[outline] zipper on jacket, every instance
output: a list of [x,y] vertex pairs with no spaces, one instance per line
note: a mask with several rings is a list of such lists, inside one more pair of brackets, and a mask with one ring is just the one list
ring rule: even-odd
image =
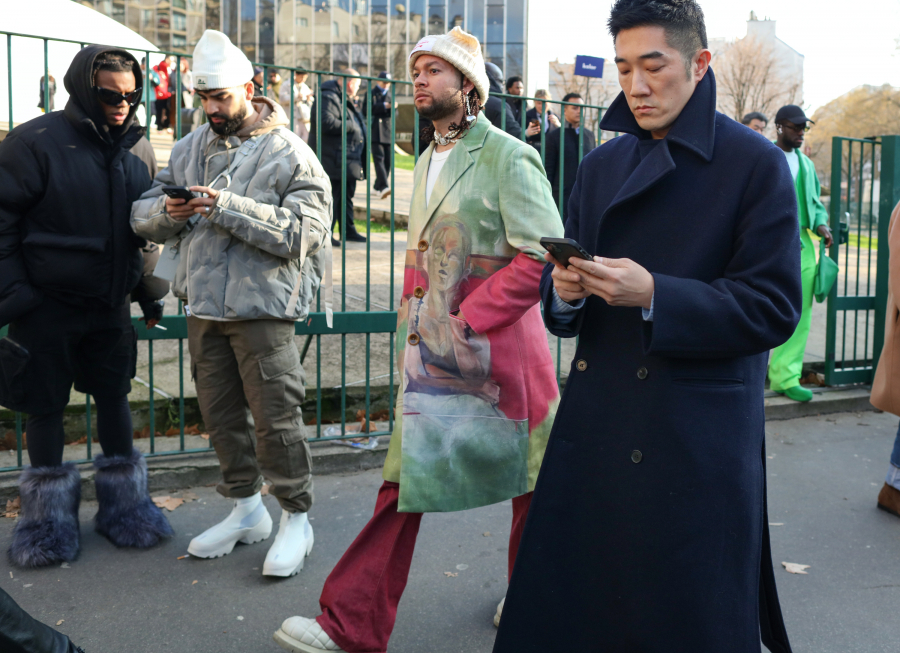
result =
[[219,208],[218,210],[222,213],[226,213],[240,218],[263,227],[268,230],[278,234],[283,235],[288,231],[286,230],[278,228],[265,221],[249,216],[245,214],[230,210],[226,208]]

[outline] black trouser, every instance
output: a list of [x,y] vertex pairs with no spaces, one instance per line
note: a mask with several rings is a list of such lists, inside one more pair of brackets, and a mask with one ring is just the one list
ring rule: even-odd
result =
[[376,143],[372,142],[372,153],[376,176],[374,187],[374,191],[380,191],[389,187],[389,173],[391,165],[392,155],[390,143]]
[[[353,221],[354,215],[353,199],[356,190],[357,180],[348,176],[346,179],[346,189],[344,213],[346,216],[346,235],[358,234]],[[332,232],[336,233],[341,226],[341,215],[342,201],[341,186],[342,182],[340,178],[330,178],[332,188],[333,210]],[[341,231],[343,237],[345,232]]]
[[166,129],[170,126],[169,103],[169,99],[158,99],[154,101],[154,106],[156,117],[156,122],[157,130],[160,131]]

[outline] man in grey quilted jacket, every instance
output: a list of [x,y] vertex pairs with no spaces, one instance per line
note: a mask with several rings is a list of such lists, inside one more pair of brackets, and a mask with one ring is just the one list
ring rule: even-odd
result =
[[[202,415],[224,474],[217,491],[235,502],[230,516],[192,540],[187,551],[197,557],[214,558],[229,554],[237,542],[254,543],[269,537],[273,524],[259,493],[266,479],[282,508],[279,531],[263,565],[263,575],[290,576],[299,571],[314,542],[307,514],[312,502],[311,459],[300,407],[304,396],[304,374],[294,339],[294,321],[305,319],[321,283],[329,327],[331,319],[331,191],[329,179],[309,147],[290,130],[283,109],[273,101],[253,95],[253,68],[247,57],[220,32],[207,30],[194,50],[194,83],[209,121],[174,145],[168,167],[159,173],[152,188],[133,204],[132,224],[137,234],[165,245],[155,275],[170,274],[174,294],[184,302],[192,369]],[[177,199],[165,194],[168,186],[190,187],[195,199]]]

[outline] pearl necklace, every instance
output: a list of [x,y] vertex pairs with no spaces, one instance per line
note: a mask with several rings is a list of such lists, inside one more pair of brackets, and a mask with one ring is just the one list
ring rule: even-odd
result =
[[[439,146],[446,146],[457,142],[465,137],[465,132],[460,133],[460,130],[456,130],[452,132],[448,132],[447,136],[439,134],[435,129],[433,139]],[[471,124],[478,120],[476,116],[466,115],[466,121]]]

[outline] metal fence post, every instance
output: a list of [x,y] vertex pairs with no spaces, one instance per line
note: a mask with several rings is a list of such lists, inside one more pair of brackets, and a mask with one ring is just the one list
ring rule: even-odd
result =
[[[843,143],[841,137],[833,137],[832,143],[831,184],[830,189],[831,195],[830,210],[831,214],[830,219],[832,233],[840,234],[840,220],[842,204],[841,186],[842,176]],[[828,300],[826,307],[825,379],[826,384],[832,385],[836,367],[837,304],[836,299],[838,281],[836,281]],[[829,252],[832,259],[837,263],[839,255],[839,245],[836,239]]]

